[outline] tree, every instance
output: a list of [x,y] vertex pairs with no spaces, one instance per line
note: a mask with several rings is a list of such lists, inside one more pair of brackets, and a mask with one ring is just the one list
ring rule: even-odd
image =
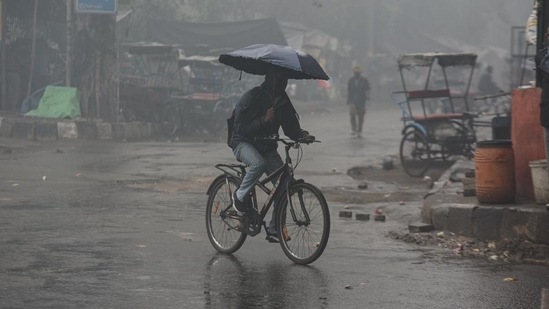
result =
[[73,58],[73,65],[72,84],[78,87],[81,95],[81,104],[82,116],[90,118],[102,118],[109,121],[115,121],[117,112],[116,104],[117,100],[116,69],[115,28],[115,17],[111,15],[85,14],[77,14],[74,23]]

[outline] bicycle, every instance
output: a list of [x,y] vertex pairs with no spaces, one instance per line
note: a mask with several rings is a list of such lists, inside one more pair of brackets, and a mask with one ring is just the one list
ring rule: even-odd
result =
[[[264,220],[271,206],[278,201],[275,211],[275,219],[277,230],[277,234],[282,250],[289,259],[297,264],[305,265],[313,262],[321,256],[327,244],[330,231],[330,218],[328,205],[322,192],[315,186],[302,180],[294,178],[294,172],[302,158],[303,154],[301,144],[308,144],[319,141],[308,139],[292,141],[273,136],[262,140],[273,140],[285,144],[285,163],[278,169],[263,179],[258,181],[251,193],[251,211],[241,215],[237,214],[232,205],[233,192],[238,188],[246,172],[244,164],[218,164],[214,166],[223,172],[211,184],[207,192],[208,198],[206,212],[206,224],[208,237],[212,245],[218,252],[229,254],[236,252],[241,247],[248,236],[252,237],[260,234],[262,225],[267,234],[267,226]],[[259,209],[256,193],[257,187],[267,194],[267,198],[261,209]],[[298,149],[297,164],[293,166],[290,154],[290,149]],[[268,182],[277,179],[272,188],[267,187]]]

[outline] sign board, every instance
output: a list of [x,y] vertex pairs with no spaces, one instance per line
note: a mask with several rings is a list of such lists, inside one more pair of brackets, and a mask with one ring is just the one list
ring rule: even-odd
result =
[[117,0],[75,0],[75,8],[77,13],[100,14],[115,14],[117,10]]

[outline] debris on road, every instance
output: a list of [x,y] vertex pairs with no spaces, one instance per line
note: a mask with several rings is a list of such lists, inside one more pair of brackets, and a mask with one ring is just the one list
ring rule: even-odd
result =
[[340,211],[339,213],[339,217],[346,218],[352,218],[352,211]]
[[370,215],[368,214],[358,214],[358,212],[355,216],[356,220],[362,221],[366,221],[370,220]]
[[504,282],[514,282],[518,281],[518,279],[510,277],[503,279]]
[[418,233],[407,233],[403,231],[390,231],[387,236],[393,239],[399,240],[421,246],[437,246],[451,250],[455,250],[462,243],[461,255],[464,257],[475,257],[482,258],[494,262],[536,264],[545,265],[549,265],[549,245],[537,244],[531,242],[527,240],[507,239],[495,242],[493,241],[484,241],[470,238],[449,233],[440,232]]

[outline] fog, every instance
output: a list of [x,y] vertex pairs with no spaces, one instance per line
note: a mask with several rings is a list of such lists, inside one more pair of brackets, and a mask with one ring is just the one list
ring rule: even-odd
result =
[[[394,58],[399,54],[413,52],[470,52],[479,54],[478,64],[480,69],[489,65],[493,66],[495,79],[504,88],[509,84],[510,66],[511,32],[512,26],[525,26],[533,7],[532,1],[497,0],[315,0],[250,0],[247,4],[261,16],[273,16],[282,21],[295,21],[325,32],[354,47],[352,55],[353,61],[371,63],[372,57],[378,62],[394,62]],[[383,59],[388,56],[391,60]]]
[[[363,66],[365,73],[376,87],[382,88],[373,94],[374,98],[386,100],[390,92],[401,88],[396,61],[398,56],[405,53],[430,52],[461,52],[478,54],[477,67],[473,80],[473,91],[480,75],[488,65],[494,68],[493,78],[502,90],[507,91],[521,83],[525,84],[534,78],[531,71],[522,71],[523,59],[517,58],[526,51],[531,55],[535,52],[533,45],[526,50],[525,37],[512,28],[525,26],[533,8],[533,1],[499,0],[310,0],[150,0],[132,0],[134,4],[140,2],[148,8],[140,15],[135,12],[134,21],[144,20],[148,17],[179,20],[190,22],[213,22],[236,21],[265,18],[276,18],[283,27],[291,26],[320,32],[334,39],[337,44],[330,44],[331,53],[337,53],[346,59],[324,59],[328,73],[335,83],[343,83],[350,75],[351,67],[356,64]],[[137,27],[132,27],[134,34],[143,32]],[[512,44],[515,52],[515,58],[511,57]],[[512,43],[512,33],[519,34]],[[299,48],[304,46],[297,46],[288,40],[288,44]]]

